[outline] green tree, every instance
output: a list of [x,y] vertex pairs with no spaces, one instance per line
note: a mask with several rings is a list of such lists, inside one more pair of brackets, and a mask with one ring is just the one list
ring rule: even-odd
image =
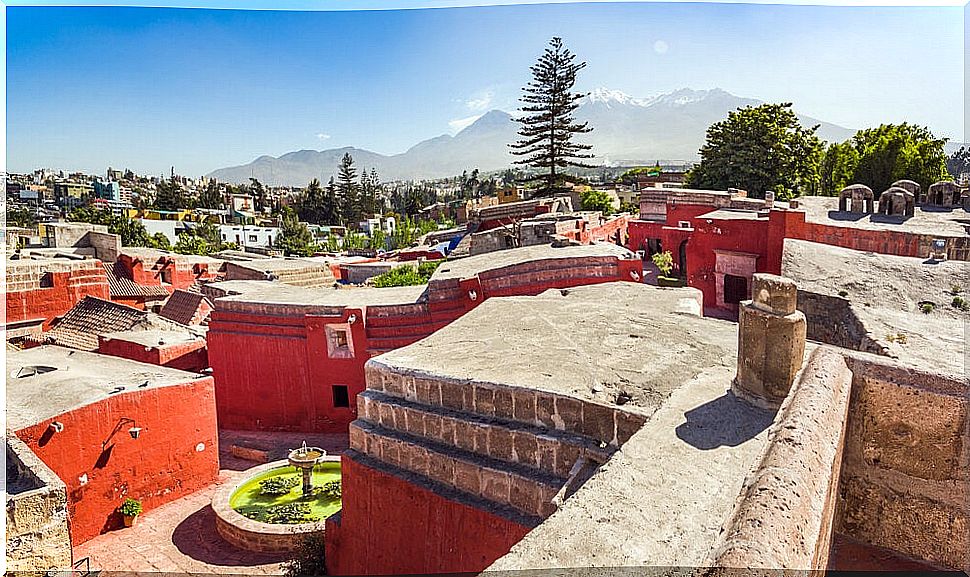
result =
[[222,196],[219,189],[219,183],[214,179],[210,179],[205,189],[200,192],[197,201],[197,206],[201,208],[210,209],[218,209],[222,206],[223,202]]
[[579,160],[593,156],[585,151],[592,149],[590,145],[573,142],[573,137],[593,130],[585,123],[576,123],[573,116],[583,95],[571,92],[576,80],[577,73],[586,66],[585,62],[576,63],[574,55],[564,46],[560,37],[554,37],[543,54],[531,68],[533,78],[523,89],[524,94],[521,100],[525,105],[519,109],[524,115],[514,120],[522,125],[518,132],[521,139],[510,145],[514,154],[524,157],[514,164],[526,165],[544,172],[540,177],[543,182],[538,191],[538,195],[552,195],[562,191],[561,170],[570,167],[590,167]]
[[961,148],[953,153],[947,160],[946,165],[948,173],[954,178],[959,178],[961,174],[970,172],[970,148],[961,145]]
[[933,183],[948,178],[944,148],[947,139],[938,139],[925,127],[903,123],[898,125],[888,124],[860,131],[849,141],[858,154],[858,163],[854,171],[853,181],[869,186],[878,195],[887,189],[895,180],[908,179],[918,182],[924,191]]
[[252,194],[255,212],[263,212],[267,198],[267,192],[264,186],[258,179],[251,177],[250,179],[250,193]]
[[821,160],[820,173],[820,187],[819,194],[827,196],[837,196],[843,188],[853,183],[854,174],[859,162],[859,153],[852,145],[851,140],[844,143],[832,143],[826,148]]
[[276,247],[288,255],[305,256],[312,256],[317,248],[312,234],[304,223],[299,221],[297,214],[290,207],[284,207],[282,215],[282,226],[276,241]]
[[357,173],[352,156],[345,152],[338,167],[338,171],[336,189],[340,206],[340,213],[342,221],[347,227],[358,222],[360,214],[359,197],[359,185],[357,181]]
[[598,211],[606,215],[613,213],[614,208],[612,199],[606,192],[601,190],[590,189],[580,193],[580,201],[582,210],[587,211]]
[[185,207],[187,205],[183,190],[180,184],[173,179],[166,180],[168,181],[163,180],[158,184],[153,205],[157,210],[175,211]]
[[743,107],[730,112],[727,119],[716,123],[708,128],[706,141],[700,150],[701,162],[688,172],[686,180],[690,187],[716,189],[739,188],[746,190],[751,197],[763,198],[767,190],[775,191],[779,199],[801,194],[816,194],[819,186],[819,164],[822,152],[822,143],[815,133],[818,127],[805,128],[800,125],[790,103]]
[[36,219],[29,209],[24,207],[20,207],[16,208],[12,208],[7,211],[7,222],[21,228],[32,228],[36,223]]

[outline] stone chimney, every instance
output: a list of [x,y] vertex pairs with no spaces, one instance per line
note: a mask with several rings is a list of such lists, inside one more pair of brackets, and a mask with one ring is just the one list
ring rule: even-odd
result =
[[768,408],[777,408],[788,394],[796,374],[802,366],[806,340],[806,320],[804,314],[796,309],[797,291],[794,281],[777,275],[758,273],[753,276],[752,300],[742,302],[739,311],[739,334],[737,375],[731,388],[735,395],[755,405]]

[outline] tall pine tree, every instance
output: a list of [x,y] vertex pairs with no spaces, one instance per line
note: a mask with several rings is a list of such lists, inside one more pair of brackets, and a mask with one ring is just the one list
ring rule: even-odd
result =
[[538,193],[543,196],[554,194],[562,190],[562,169],[569,167],[590,167],[577,159],[592,158],[591,154],[584,152],[592,149],[590,145],[573,142],[573,137],[578,134],[589,133],[592,129],[585,123],[577,124],[572,116],[584,95],[571,92],[578,72],[586,66],[586,62],[574,63],[575,57],[563,44],[561,38],[554,36],[545,52],[531,68],[533,79],[523,89],[524,94],[521,100],[525,105],[519,109],[525,115],[515,119],[521,126],[518,133],[523,139],[510,145],[514,154],[525,157],[514,162],[544,171],[540,177],[544,182]]
[[341,216],[345,225],[350,226],[356,224],[359,220],[360,213],[359,198],[359,185],[357,181],[357,172],[354,166],[354,161],[349,153],[345,153],[341,160],[338,168],[337,183],[337,190],[340,201]]

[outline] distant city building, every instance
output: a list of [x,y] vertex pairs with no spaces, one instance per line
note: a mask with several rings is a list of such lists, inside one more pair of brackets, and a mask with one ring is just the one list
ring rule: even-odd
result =
[[264,227],[249,225],[234,225],[224,224],[219,226],[221,238],[224,242],[231,242],[236,244],[243,248],[254,247],[271,247],[275,245],[277,237],[279,236],[280,228],[276,227]]

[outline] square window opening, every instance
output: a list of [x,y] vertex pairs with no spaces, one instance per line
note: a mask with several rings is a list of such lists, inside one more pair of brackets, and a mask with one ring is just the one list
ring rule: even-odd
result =
[[348,408],[350,407],[348,386],[344,385],[332,385],[333,405],[336,408]]

